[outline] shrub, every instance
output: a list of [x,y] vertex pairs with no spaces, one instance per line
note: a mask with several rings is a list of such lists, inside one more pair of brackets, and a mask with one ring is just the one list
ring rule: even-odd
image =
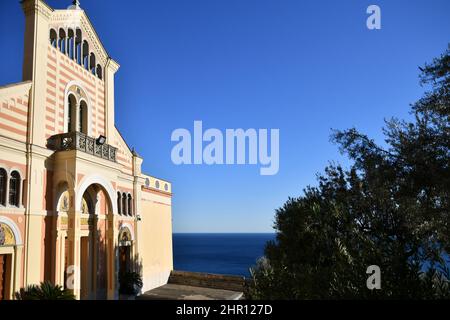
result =
[[15,294],[15,298],[18,300],[75,300],[75,296],[68,290],[59,285],[55,285],[48,281],[39,283],[41,285],[30,285],[24,288],[22,288],[17,292]]
[[143,283],[142,278],[140,274],[136,272],[125,272],[119,275],[119,293],[121,294],[125,294],[136,295],[142,289],[143,285]]

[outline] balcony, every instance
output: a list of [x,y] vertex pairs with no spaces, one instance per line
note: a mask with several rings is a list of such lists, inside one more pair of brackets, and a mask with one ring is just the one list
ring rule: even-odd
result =
[[116,162],[117,148],[107,144],[98,144],[96,138],[90,137],[83,133],[79,132],[70,132],[68,133],[60,134],[52,136],[48,139],[48,148],[57,151],[79,150],[84,152],[98,157],[104,159],[111,161]]

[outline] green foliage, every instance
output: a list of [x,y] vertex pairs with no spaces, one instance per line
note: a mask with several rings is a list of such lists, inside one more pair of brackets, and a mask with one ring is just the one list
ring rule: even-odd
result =
[[[450,213],[449,209],[450,163],[450,52],[448,49],[442,56],[421,68],[420,81],[428,89],[422,98],[412,106],[413,122],[389,119],[384,129],[386,147],[382,147],[355,129],[333,132],[332,139],[353,162],[347,171],[339,165],[331,164],[318,177],[318,186],[306,188],[302,197],[289,200],[277,210],[274,228],[277,232],[276,240],[268,243],[265,249],[265,259],[258,262],[252,270],[252,283],[248,289],[247,297],[257,299],[377,299],[404,298],[427,299],[450,298],[450,274],[448,269],[450,246]],[[369,265],[378,265],[381,269],[381,290],[369,290],[366,285],[367,275],[366,270]]]
[[120,282],[119,293],[122,294],[126,294],[133,295],[138,294],[142,287],[143,287],[143,283],[141,275],[137,272],[125,272],[119,275],[119,284]]
[[40,282],[40,285],[30,285],[25,288],[21,288],[20,291],[15,293],[16,300],[75,300],[75,296],[69,291],[58,285],[53,285],[50,281]]

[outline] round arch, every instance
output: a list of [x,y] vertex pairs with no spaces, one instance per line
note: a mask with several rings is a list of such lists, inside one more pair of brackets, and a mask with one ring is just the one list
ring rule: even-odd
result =
[[10,176],[15,170],[20,176],[21,180],[25,179],[24,178],[24,176],[21,170],[22,169],[20,169],[17,167],[13,167],[9,168],[8,176]]
[[74,177],[71,173],[59,170],[58,171],[54,171],[54,177],[58,176],[57,180],[54,184],[54,188],[53,207],[56,211],[59,208],[62,194],[66,191],[73,190],[74,190],[75,186],[74,187],[75,179]]
[[119,232],[119,236],[123,230],[127,229],[129,232],[131,236],[131,241],[135,241],[134,229],[133,228],[129,223],[125,222],[120,224]]
[[15,239],[15,245],[21,245],[23,244],[21,235],[19,230],[17,226],[14,221],[4,216],[0,216],[0,223],[3,223],[7,225],[12,231],[14,235]]
[[110,182],[100,175],[94,174],[83,179],[76,193],[75,210],[80,211],[81,207],[82,198],[84,193],[91,184],[97,184],[103,187],[108,194],[112,209],[114,215],[118,214],[117,213],[117,202],[116,195],[115,191]]

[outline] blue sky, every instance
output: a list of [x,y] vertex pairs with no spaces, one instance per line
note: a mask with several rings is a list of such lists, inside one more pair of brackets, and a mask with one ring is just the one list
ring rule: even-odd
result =
[[[108,52],[122,66],[116,76],[116,124],[125,138],[144,157],[143,172],[170,180],[173,184],[173,223],[175,232],[271,232],[275,209],[281,206],[289,196],[299,196],[306,185],[315,183],[316,172],[321,172],[331,159],[345,164],[346,160],[329,141],[331,128],[344,129],[353,126],[382,142],[381,129],[384,119],[393,116],[408,118],[409,104],[415,101],[423,92],[418,83],[418,67],[444,51],[450,41],[450,2],[446,0],[397,1],[359,0],[324,1],[274,0],[187,0],[106,1],[81,0],[81,7],[85,9]],[[240,166],[174,165],[171,160],[171,134],[174,129],[186,128],[192,131],[194,120],[202,120],[204,129],[211,128],[280,128],[280,170],[276,176],[259,176],[259,166]],[[21,81],[24,21],[19,1],[2,1],[0,7],[0,85]],[[380,5],[382,15],[382,30],[369,31],[366,27],[366,8],[371,4]],[[63,8],[71,4],[70,0],[47,0],[52,7]]]

